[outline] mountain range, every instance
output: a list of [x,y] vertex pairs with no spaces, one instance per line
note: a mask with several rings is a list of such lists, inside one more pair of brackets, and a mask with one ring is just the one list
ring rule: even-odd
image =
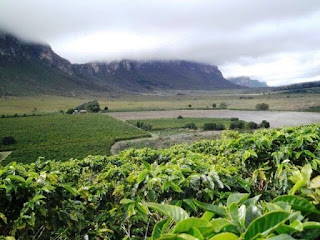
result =
[[241,77],[236,77],[228,78],[227,80],[231,81],[231,82],[244,87],[253,88],[261,88],[268,87],[267,83],[257,80],[251,79],[250,77],[244,76],[239,76]]
[[181,60],[162,61],[158,60],[147,61],[125,60],[109,62],[95,62],[83,64],[74,64],[55,53],[49,45],[24,41],[10,34],[0,32],[0,95],[7,95],[51,94],[60,95],[75,95],[83,93],[120,93],[124,92],[139,93],[148,92],[156,90],[201,90],[234,89],[249,87],[241,81],[229,81],[223,77],[217,66],[200,63]]

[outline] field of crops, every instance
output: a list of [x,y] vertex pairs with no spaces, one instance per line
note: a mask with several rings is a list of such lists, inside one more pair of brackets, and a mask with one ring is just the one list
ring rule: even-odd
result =
[[40,156],[49,159],[56,159],[60,161],[64,161],[73,158],[83,158],[89,155],[100,155],[98,154],[108,155],[111,145],[118,140],[129,139],[150,136],[145,131],[135,128],[131,125],[107,116],[99,114],[90,114],[78,115],[56,114],[58,115],[46,116],[3,118],[0,119],[0,137],[12,136],[16,139],[16,144],[6,145],[0,142],[0,151],[14,151],[1,163],[4,164],[13,161],[25,163],[34,162]]
[[155,150],[147,149],[130,149],[113,156],[91,156],[82,160],[56,161],[38,161],[29,165],[23,165],[14,163],[0,167],[0,235],[9,239],[97,239],[203,240],[266,239],[272,240],[303,239],[320,239],[320,125],[311,125],[291,128],[257,130],[253,133],[224,132],[218,140],[204,140],[191,145],[179,145],[166,149]]
[[172,129],[183,128],[186,124],[191,123],[195,123],[195,125],[199,128],[204,127],[202,126],[206,123],[213,123],[222,124],[226,126],[227,129],[232,121],[230,119],[218,118],[185,118],[181,119],[173,118],[160,118],[158,119],[154,119],[134,120],[129,120],[128,122],[136,126],[137,122],[141,122],[144,124],[151,124],[153,130],[161,130]]

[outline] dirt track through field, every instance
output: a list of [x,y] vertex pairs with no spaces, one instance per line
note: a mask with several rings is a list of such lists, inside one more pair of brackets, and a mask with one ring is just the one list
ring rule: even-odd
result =
[[271,111],[248,111],[226,110],[171,110],[169,111],[149,111],[127,112],[114,112],[106,113],[110,116],[124,121],[129,120],[153,119],[160,118],[175,118],[179,116],[197,118],[195,117],[212,118],[227,118],[236,117],[242,120],[253,121],[259,123],[263,120],[270,121],[271,127],[275,128],[285,126],[294,126],[307,124],[320,122],[320,113],[302,112]]

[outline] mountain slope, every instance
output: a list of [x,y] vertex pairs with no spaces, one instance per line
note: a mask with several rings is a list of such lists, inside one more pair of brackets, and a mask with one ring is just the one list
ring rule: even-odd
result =
[[268,87],[267,83],[258,80],[254,80],[249,77],[243,76],[239,77],[235,77],[226,79],[230,81],[232,81],[231,82],[240,86],[251,88],[257,88],[264,87]]
[[0,95],[48,94],[71,95],[86,93],[97,93],[134,92],[138,93],[143,92],[149,92],[153,90],[210,90],[217,89],[238,88],[240,87],[226,80],[216,66],[186,61],[139,61],[125,60],[107,63],[99,62],[83,64],[72,64],[67,60],[58,55],[47,45],[26,42],[11,35],[0,32]]

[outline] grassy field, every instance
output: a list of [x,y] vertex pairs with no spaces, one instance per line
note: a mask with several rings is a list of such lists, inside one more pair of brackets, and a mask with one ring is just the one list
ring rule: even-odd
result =
[[175,129],[182,128],[188,123],[195,123],[195,124],[198,128],[202,128],[202,126],[206,123],[219,123],[225,125],[226,128],[228,128],[231,122],[231,120],[230,119],[218,118],[185,118],[181,119],[173,118],[161,118],[159,119],[155,119],[135,120],[129,120],[128,122],[136,126],[137,122],[141,122],[144,124],[151,124],[152,126],[152,130],[162,130]]
[[26,163],[35,161],[40,156],[44,157],[48,159],[67,160],[71,158],[82,158],[91,155],[108,155],[110,148],[115,141],[126,139],[130,139],[149,136],[147,132],[136,128],[129,124],[113,118],[100,114],[66,115],[61,115],[26,117],[8,118],[0,119],[0,135],[1,139],[6,136],[13,136],[17,142],[11,145],[6,145],[0,144],[0,151],[13,151],[2,163],[4,164],[13,161]]
[[60,110],[66,110],[74,107],[94,99],[98,100],[102,108],[108,106],[110,111],[128,111],[184,109],[191,105],[191,109],[212,109],[212,104],[219,106],[220,103],[225,102],[229,109],[255,109],[256,104],[264,102],[270,105],[270,110],[283,110],[298,111],[307,109],[313,106],[318,106],[320,101],[320,93],[295,93],[259,94],[252,92],[231,91],[226,92],[224,91],[179,91],[163,93],[159,93],[151,95],[144,95],[102,96],[90,97],[86,96],[82,97],[79,96],[75,97],[49,96],[46,95],[42,96],[6,97],[0,97],[0,114],[22,114],[56,112]]

